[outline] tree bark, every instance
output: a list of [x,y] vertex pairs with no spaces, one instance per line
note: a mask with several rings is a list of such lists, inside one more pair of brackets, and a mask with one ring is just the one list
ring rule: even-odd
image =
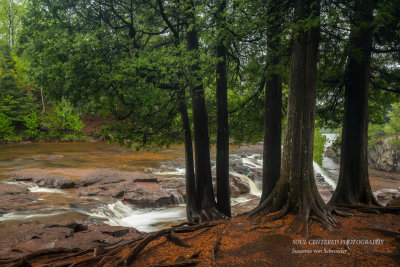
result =
[[192,141],[190,125],[187,109],[186,100],[183,89],[179,94],[179,110],[181,115],[183,132],[184,134],[185,161],[185,165],[186,187],[186,208],[187,220],[190,222],[194,222],[198,221],[198,213],[196,205],[196,188],[195,181],[193,153]]
[[290,212],[297,215],[296,224],[301,222],[307,235],[308,231],[307,223],[311,215],[315,215],[323,223],[333,225],[334,221],[329,217],[329,209],[322,199],[318,192],[314,178],[312,154],[313,150],[313,140],[315,113],[316,91],[317,59],[319,39],[319,26],[307,25],[302,24],[302,21],[315,21],[319,19],[319,1],[307,0],[295,0],[294,20],[297,25],[292,37],[293,47],[290,60],[290,74],[288,108],[286,129],[280,179],[272,192],[250,215],[263,214],[280,211],[269,218],[275,220]]
[[372,47],[373,19],[374,0],[369,0],[365,1],[357,0],[355,2],[353,20],[349,42],[349,56],[346,73],[345,86],[345,105],[342,135],[340,173],[337,187],[329,203],[330,205],[339,204],[365,204],[369,205],[374,204],[379,205],[372,193],[369,181],[367,153],[368,139],[368,98],[370,63]]
[[268,21],[267,50],[267,62],[266,85],[264,99],[264,133],[263,156],[263,181],[261,202],[265,200],[271,193],[280,177],[281,157],[282,113],[282,85],[281,76],[276,68],[278,67],[281,61],[278,50],[280,46],[281,21],[276,17],[280,15],[278,14],[272,15],[274,11],[279,10],[277,6],[277,2],[271,2],[269,9],[272,18]]
[[217,141],[216,164],[217,194],[217,207],[220,212],[226,216],[231,217],[230,191],[229,180],[229,139],[228,116],[227,89],[227,72],[226,68],[227,52],[224,35],[224,29],[226,21],[225,16],[226,0],[222,0],[217,14],[218,26],[216,55],[218,60],[216,67],[216,88],[217,122]]
[[200,67],[198,62],[199,58],[198,52],[199,46],[198,36],[195,19],[194,11],[194,4],[192,0],[188,0],[187,3],[188,8],[186,12],[187,16],[188,25],[186,38],[188,50],[193,52],[192,68],[191,67],[194,78],[192,81],[191,90],[193,117],[195,152],[195,171],[197,207],[200,213],[200,221],[211,220],[221,218],[221,214],[217,210],[213,191],[210,161],[208,126],[208,120],[205,102],[204,90],[200,74]]

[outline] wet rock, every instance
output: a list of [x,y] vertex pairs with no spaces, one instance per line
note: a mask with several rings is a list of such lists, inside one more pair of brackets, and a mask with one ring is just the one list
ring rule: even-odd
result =
[[[160,183],[148,181],[144,182],[131,181],[126,181],[117,183],[101,184],[102,185],[97,184],[81,188],[78,189],[78,196],[107,196],[122,200],[124,203],[128,203],[140,208],[157,207],[161,207],[176,204],[173,195],[182,194],[183,188],[179,190],[174,189],[171,185],[172,182],[164,184],[164,186],[169,185],[173,188],[164,187]],[[182,185],[180,181],[177,181],[178,184]],[[178,185],[174,186],[178,188]]]
[[10,174],[12,178],[12,180],[25,182],[30,181],[36,183],[39,187],[56,188],[62,189],[67,188],[71,188],[75,186],[75,182],[67,176],[64,175],[52,174],[45,170],[33,168],[31,169],[24,169],[16,171]]
[[0,183],[0,215],[10,212],[19,211],[23,211],[33,209],[41,206],[37,202],[39,195],[34,193],[30,192],[27,187],[22,184],[18,184]]
[[319,173],[315,173],[314,175],[316,182],[317,187],[320,194],[322,198],[325,202],[328,202],[332,196],[334,191],[334,190],[330,184],[326,182],[323,176]]
[[250,188],[249,184],[243,181],[237,177],[236,177],[232,175],[229,176],[230,182],[231,197],[236,197],[242,194],[246,194],[250,192]]
[[392,205],[397,202],[395,200],[400,197],[400,192],[398,189],[397,191],[392,189],[383,189],[379,191],[378,191],[376,195],[376,199],[382,204],[386,204],[392,201],[393,201],[391,204]]
[[340,163],[340,157],[335,151],[332,146],[328,146],[330,147],[327,147],[324,154],[325,154],[325,157],[329,157],[330,158],[336,163]]
[[260,198],[253,198],[245,202],[237,204],[232,206],[232,216],[234,216],[239,215],[252,210],[257,207],[260,201]]
[[387,203],[386,206],[391,207],[400,207],[400,197],[395,197],[397,198],[394,198]]
[[100,171],[96,171],[91,173],[84,177],[77,179],[76,183],[79,186],[84,186],[86,187],[92,185],[106,185],[119,183],[128,181],[133,183],[134,182],[153,182],[153,183],[157,182],[157,178],[149,176],[151,175],[138,172],[126,172],[106,170],[102,170]]
[[146,183],[140,182],[134,184],[130,187],[126,191],[123,198],[123,202],[131,204],[140,208],[157,207],[161,207],[175,204],[175,202],[172,194],[170,194],[163,188],[159,184],[155,183]]
[[[134,228],[93,224],[88,221],[82,220],[78,222],[74,221],[61,221],[50,224],[44,224],[36,223],[15,225],[11,225],[6,228],[0,228],[0,236],[7,236],[7,239],[0,239],[0,257],[18,257],[41,249],[52,248],[66,248],[71,249],[75,248],[86,249],[93,249],[97,247],[116,243],[125,240],[132,240],[142,234]],[[79,229],[77,231],[77,225]]]

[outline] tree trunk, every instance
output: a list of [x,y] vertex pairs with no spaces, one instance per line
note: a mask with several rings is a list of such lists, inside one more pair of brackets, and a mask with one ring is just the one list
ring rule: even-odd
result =
[[192,82],[191,90],[194,132],[195,154],[195,169],[197,208],[200,212],[200,221],[211,220],[221,218],[221,214],[216,209],[216,204],[213,191],[211,170],[210,161],[209,141],[208,130],[208,120],[205,102],[204,90],[199,72],[200,72],[200,67],[198,62],[199,58],[198,52],[199,46],[198,35],[196,27],[194,11],[194,5],[192,0],[188,0],[188,11],[187,9],[188,26],[186,38],[188,50],[193,52],[192,71],[195,77]]
[[9,40],[10,48],[12,48],[13,44],[13,25],[12,8],[12,0],[9,0],[8,2],[9,6],[8,11],[9,27]]
[[231,217],[230,191],[229,180],[229,140],[228,117],[227,88],[227,72],[226,67],[227,53],[227,49],[225,45],[224,30],[226,20],[224,15],[226,6],[226,0],[222,0],[217,14],[218,20],[218,30],[217,37],[218,41],[216,53],[218,60],[216,67],[216,95],[217,103],[216,101],[217,109],[217,144],[216,167],[217,189],[217,207],[220,212],[226,216]]
[[315,113],[317,60],[319,37],[319,27],[299,24],[303,21],[308,19],[314,21],[319,18],[319,2],[311,0],[295,0],[294,18],[299,27],[296,27],[292,37],[293,47],[290,60],[290,74],[288,106],[287,110],[288,114],[285,135],[284,147],[280,179],[272,192],[250,215],[280,211],[269,218],[275,220],[290,212],[297,215],[296,223],[303,223],[306,234],[308,233],[307,223],[311,214],[319,217],[319,221],[328,224],[335,224],[329,216],[329,209],[322,199],[317,190],[313,172],[313,163],[312,156]]
[[349,42],[349,56],[346,73],[345,86],[345,104],[342,135],[340,173],[337,187],[329,203],[330,204],[351,204],[355,205],[363,203],[369,205],[378,203],[372,193],[369,181],[367,153],[368,137],[368,96],[370,63],[372,46],[373,16],[374,0],[369,0],[365,1],[357,0],[355,2],[353,22]]
[[[271,193],[280,177],[281,157],[281,141],[282,129],[281,125],[282,121],[282,85],[281,76],[276,68],[279,66],[281,60],[278,50],[280,46],[280,37],[277,36],[281,33],[281,21],[273,19],[268,21],[267,52],[267,62],[266,85],[264,99],[264,134],[263,157],[263,179],[262,194],[260,202],[266,199]],[[269,7],[270,14],[277,10],[276,2],[272,2]]]
[[195,181],[193,153],[192,141],[190,125],[187,109],[186,100],[184,90],[179,93],[179,110],[181,115],[183,132],[184,134],[185,161],[186,189],[186,206],[187,220],[190,222],[195,222],[199,220],[197,215],[198,213],[196,205],[196,188]]

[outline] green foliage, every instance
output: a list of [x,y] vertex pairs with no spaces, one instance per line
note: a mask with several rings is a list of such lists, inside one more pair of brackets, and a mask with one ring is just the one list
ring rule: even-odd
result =
[[8,141],[11,139],[13,134],[14,128],[12,125],[12,120],[3,113],[0,112],[0,142]]
[[35,111],[25,117],[24,118],[24,124],[26,128],[25,133],[31,140],[45,139],[50,140],[73,141],[81,141],[87,139],[82,134],[82,130],[84,126],[83,122],[80,120],[79,115],[74,113],[72,107],[67,104],[63,103],[49,109],[45,112],[38,115]]
[[314,135],[314,141],[313,156],[313,160],[319,164],[320,165],[322,165],[323,156],[325,148],[326,138],[326,136],[322,135],[321,130],[320,128],[315,128]]
[[392,107],[392,111],[390,113],[390,120],[388,124],[388,127],[385,128],[387,134],[393,136],[392,143],[392,145],[398,148],[400,148],[400,102],[398,103],[394,103]]
[[41,128],[45,129],[48,133],[49,138],[60,139],[68,135],[75,134],[82,134],[82,130],[84,126],[83,122],[80,119],[78,114],[74,114],[72,109],[69,105],[65,104],[60,104],[62,105],[57,105],[52,109],[48,111],[41,116]]
[[383,124],[369,124],[368,127],[368,149],[372,149],[378,141],[387,136],[385,129],[385,125]]
[[29,138],[34,140],[35,139],[40,138],[40,121],[38,116],[36,112],[32,112],[32,113],[24,117],[24,124],[26,127],[25,133],[26,133]]

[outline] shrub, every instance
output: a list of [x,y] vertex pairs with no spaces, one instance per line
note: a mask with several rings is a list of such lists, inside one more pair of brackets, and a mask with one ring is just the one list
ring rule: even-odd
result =
[[0,113],[0,142],[9,141],[12,137],[14,132],[14,128],[12,125],[12,120],[7,116],[4,113]]
[[325,148],[326,138],[326,136],[324,136],[319,128],[315,128],[314,135],[314,141],[313,160],[316,162],[320,165],[322,165],[322,161]]

